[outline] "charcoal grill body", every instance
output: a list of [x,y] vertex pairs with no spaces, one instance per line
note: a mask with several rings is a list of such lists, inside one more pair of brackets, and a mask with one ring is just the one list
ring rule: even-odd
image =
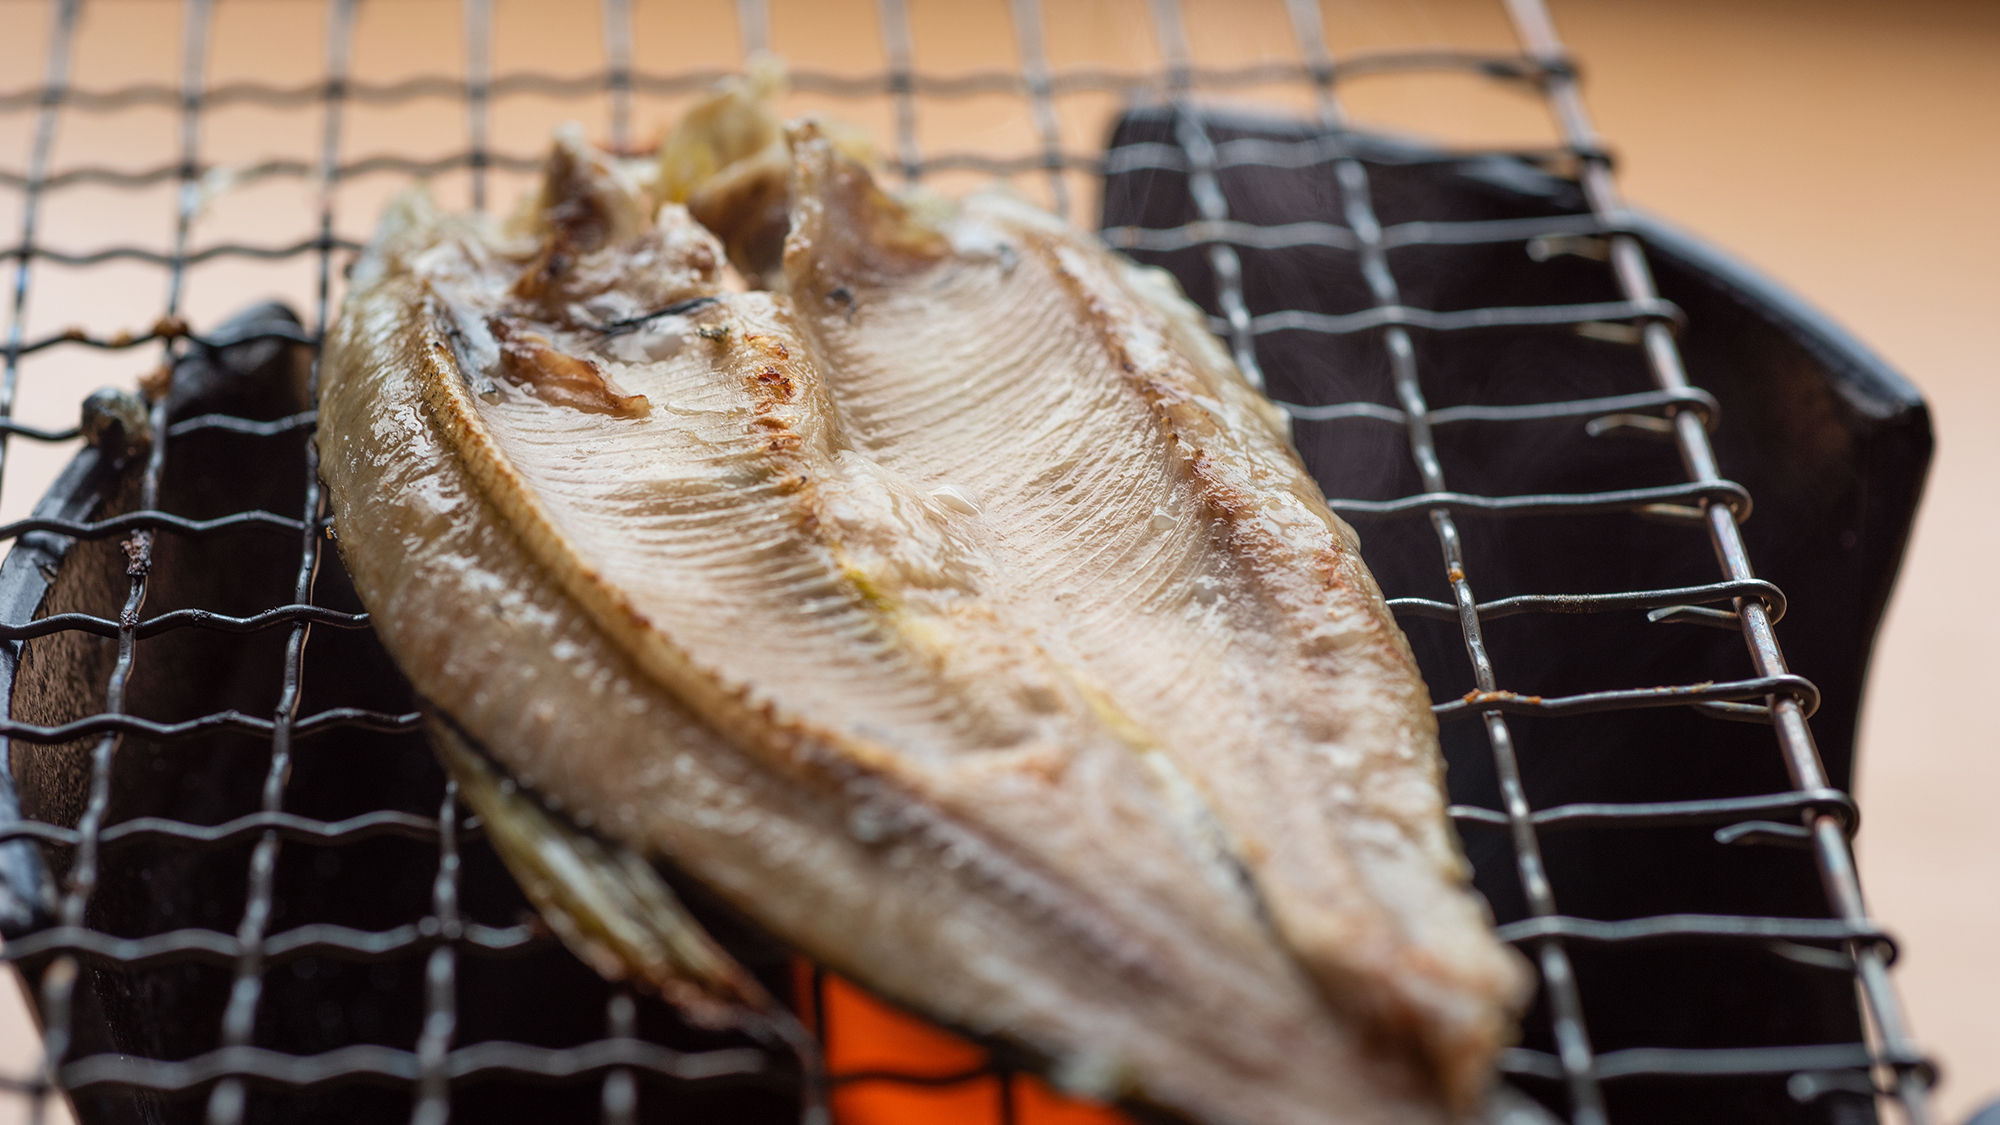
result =
[[[1714,439],[1723,472],[1747,487],[1756,504],[1744,531],[1757,572],[1788,594],[1791,609],[1776,628],[1794,669],[1822,690],[1813,730],[1835,786],[1847,788],[1867,659],[1911,528],[1933,444],[1927,408],[1907,381],[1801,301],[1692,238],[1644,217],[1635,220],[1664,297],[1686,313],[1680,340],[1691,380],[1721,405]],[[1776,955],[1764,942],[1570,944],[1593,1049],[1767,1047],[1859,1042],[1862,1028],[1851,975]],[[1562,914],[1605,920],[1688,914],[1830,918],[1828,901],[1809,853],[1780,843],[1718,843],[1727,822],[1670,827],[1543,828],[1540,840]],[[1746,797],[1791,789],[1768,725],[1728,722],[1681,708],[1510,720],[1532,807]],[[1599,593],[1713,583],[1717,566],[1706,534],[1624,513],[1497,518],[1460,514],[1467,566],[1482,602],[1523,594]],[[1650,622],[1643,610],[1590,614],[1524,614],[1488,622],[1484,637],[1503,689],[1546,696],[1751,676],[1738,630]],[[1414,331],[1429,407],[1545,403],[1654,391],[1642,353],[1630,343],[1584,338],[1564,327]],[[1454,490],[1488,496],[1596,492],[1686,481],[1672,442],[1628,426],[1589,436],[1586,417],[1437,426],[1437,448]],[[1576,185],[1511,156],[1454,157],[1423,145],[1350,133],[1329,139],[1364,162],[1381,225],[1576,217],[1589,211]],[[1407,307],[1444,312],[1618,301],[1598,240],[1544,245],[1538,262],[1523,239],[1478,244],[1405,246],[1388,252]],[[1872,1121],[1869,1099],[1838,1093],[1798,1101],[1783,1074],[1734,1078],[1630,1078],[1606,1084],[1612,1121]],[[1272,331],[1257,336],[1257,355],[1275,399],[1301,404],[1398,403],[1379,332]],[[1186,172],[1145,155],[1179,147],[1173,110],[1130,113],[1113,135],[1102,227],[1170,231],[1200,219]],[[1424,493],[1401,425],[1354,418],[1294,423],[1297,446],[1329,498],[1378,501]],[[1372,305],[1353,251],[1326,247],[1238,248],[1244,300],[1252,316],[1283,309],[1349,315]],[[1216,171],[1230,219],[1256,227],[1345,222],[1330,159],[1294,167],[1224,165]],[[1388,519],[1350,510],[1367,562],[1389,597],[1452,601],[1435,532],[1421,509]],[[1474,688],[1458,623],[1399,613],[1436,702],[1450,701]],[[1506,828],[1460,820],[1478,883],[1502,924],[1522,920],[1527,911]],[[1499,809],[1493,754],[1476,718],[1441,726],[1454,803]],[[1297,143],[1326,134],[1284,120],[1207,113],[1203,124],[1219,152],[1244,139]],[[1133,254],[1170,270],[1211,316],[1223,313],[1207,246]],[[1524,1021],[1524,1046],[1554,1052],[1546,1008]],[[1518,1078],[1561,1108],[1555,1084]]]

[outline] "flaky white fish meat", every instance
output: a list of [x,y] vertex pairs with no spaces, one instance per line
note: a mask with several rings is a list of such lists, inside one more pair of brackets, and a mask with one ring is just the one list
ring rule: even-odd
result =
[[[1280,415],[1246,385],[1165,276],[1137,269],[1031,207],[998,196],[913,207],[880,191],[865,168],[807,124],[762,147],[746,222],[786,215],[784,239],[697,223],[669,191],[569,136],[557,142],[539,199],[509,226],[442,214],[421,194],[398,200],[361,265],[325,356],[319,442],[343,555],[386,646],[435,708],[447,761],[480,761],[468,793],[532,792],[606,847],[672,864],[801,952],[938,1022],[1028,1048],[1067,1089],[1153,1104],[1213,1125],[1452,1121],[1477,1104],[1524,995],[1525,967],[1493,937],[1445,819],[1440,760],[1426,689],[1346,526],[1332,515],[1288,444]],[[627,897],[549,904],[595,862],[548,859],[523,830],[498,842],[566,936],[616,969]],[[699,941],[663,956],[695,992],[728,993],[730,975]],[[723,246],[772,291],[741,292]]]

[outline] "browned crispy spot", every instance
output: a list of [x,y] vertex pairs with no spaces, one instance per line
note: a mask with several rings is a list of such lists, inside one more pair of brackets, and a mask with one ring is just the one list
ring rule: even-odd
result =
[[549,241],[572,253],[587,253],[604,247],[611,237],[613,222],[602,193],[607,189],[590,161],[577,159],[578,153],[567,145],[557,144],[551,152],[545,175],[542,217],[547,229]]
[[550,154],[536,211],[542,228],[542,241],[534,256],[527,261],[509,293],[522,300],[560,308],[564,280],[580,258],[608,247],[617,235],[616,223],[600,170],[590,160],[566,144],[556,144]]
[[731,261],[755,286],[773,288],[781,265],[784,243],[790,224],[789,164],[781,147],[768,156],[739,161],[707,181],[686,200],[691,215],[721,238]]
[[766,404],[791,403],[796,399],[797,387],[789,377],[773,367],[765,369],[750,377],[751,389],[757,397],[762,409]]
[[511,296],[530,302],[542,302],[572,263],[572,256],[558,227],[541,245],[534,257],[529,260],[509,291]]
[[503,373],[512,381],[528,386],[544,401],[589,412],[641,418],[651,411],[646,396],[626,393],[592,360],[568,355],[556,349],[545,336],[509,324],[504,318],[494,317],[487,322],[500,347]]

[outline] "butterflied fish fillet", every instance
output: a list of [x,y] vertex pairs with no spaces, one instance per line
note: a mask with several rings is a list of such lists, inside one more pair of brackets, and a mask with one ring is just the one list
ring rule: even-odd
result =
[[1444,823],[1433,729],[1422,685],[1345,528],[1328,513],[1267,407],[1243,385],[1174,294],[1020,204],[977,203],[937,222],[911,215],[809,127],[790,137],[782,292],[730,292],[717,237],[572,137],[558,142],[536,206],[509,228],[442,215],[420,194],[399,199],[362,264],[326,355],[319,438],[343,555],[386,646],[453,728],[583,829],[686,872],[797,949],[934,1019],[1038,1052],[1069,1089],[1153,1103],[1216,1125],[1445,1121],[1475,1102],[1522,991],[1522,971],[1487,931]]

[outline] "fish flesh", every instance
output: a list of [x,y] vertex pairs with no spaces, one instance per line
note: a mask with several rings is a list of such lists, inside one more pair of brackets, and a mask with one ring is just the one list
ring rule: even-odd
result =
[[[342,552],[381,639],[452,734],[449,762],[476,750],[508,779],[478,793],[530,791],[577,831],[683,872],[802,953],[931,1019],[1032,1052],[1066,1090],[1157,1106],[1214,1125],[1452,1121],[1478,1104],[1526,993],[1525,965],[1494,938],[1444,815],[1440,759],[1426,690],[1345,525],[1332,515],[1288,444],[1281,416],[1245,384],[1173,285],[1015,199],[982,195],[959,205],[889,196],[850,149],[808,123],[781,133],[782,181],[765,137],[737,184],[757,206],[711,209],[707,228],[652,173],[559,135],[538,196],[508,223],[442,213],[421,191],[399,197],[360,264],[325,355],[318,442]],[[719,1003],[758,1003],[698,940],[656,972]],[[764,227],[782,204],[784,239],[730,230],[730,214]]]
[[1068,1089],[1147,1101],[1212,1122],[1441,1121],[1475,1103],[1524,991],[1522,966],[1492,938],[1443,817],[1440,769],[1426,691],[1345,526],[1328,512],[1269,407],[1248,388],[1171,288],[1022,204],[993,196],[947,211],[910,207],[879,190],[867,170],[807,125],[791,132],[780,292],[734,292],[717,236],[573,135],[555,145],[540,197],[507,227],[443,214],[420,193],[397,200],[363,263],[327,351],[319,439],[343,554],[386,645],[431,704],[510,775],[582,829],[683,870],[801,951],[928,1016],[1039,1052]]

